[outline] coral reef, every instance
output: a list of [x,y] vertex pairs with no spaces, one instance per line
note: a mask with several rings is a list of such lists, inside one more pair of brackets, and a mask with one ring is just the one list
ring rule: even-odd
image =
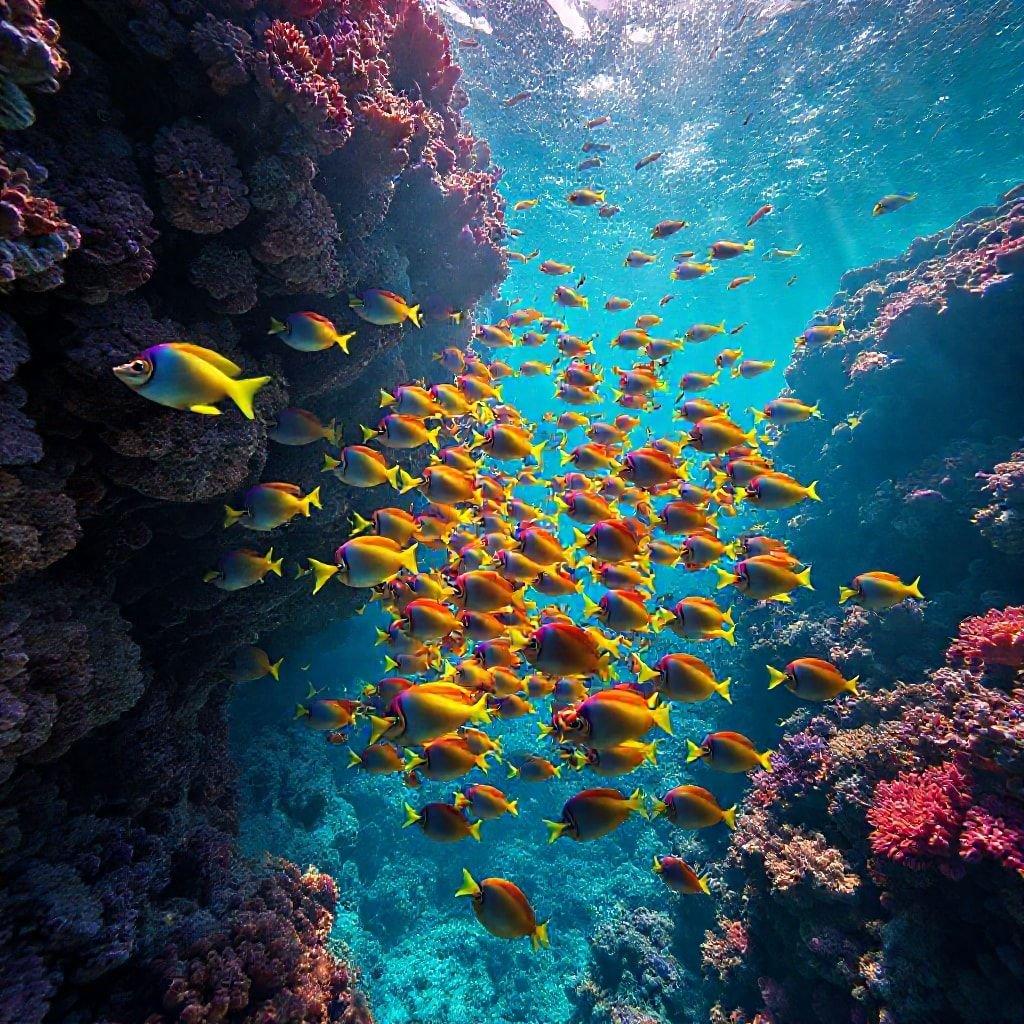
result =
[[[455,68],[441,24],[414,0],[377,0],[365,4],[226,0],[210,5],[154,0],[0,0],[0,286],[6,300],[0,331],[0,865],[6,883],[0,913],[0,1020],[31,1024],[131,1021],[368,1021],[351,971],[326,943],[337,893],[327,877],[245,860],[236,850],[235,787],[224,718],[228,687],[219,668],[235,647],[287,621],[299,635],[350,613],[355,600],[339,589],[319,602],[296,601],[308,587],[291,577],[226,598],[201,580],[226,547],[220,507],[259,479],[293,480],[308,489],[319,482],[323,447],[288,448],[267,442],[267,425],[281,407],[302,406],[348,426],[371,419],[377,386],[431,373],[429,353],[441,344],[465,342],[472,325],[437,316],[416,333],[356,322],[348,307],[348,291],[387,286],[438,310],[468,309],[503,277],[503,204],[495,188],[499,175],[461,115]],[[274,378],[257,401],[257,418],[191,416],[147,402],[116,381],[110,370],[152,344],[174,340],[202,343]],[[351,353],[298,353],[265,336],[269,319],[312,308],[357,331]],[[292,566],[349,517],[353,498],[327,486],[316,524],[299,522],[271,540]]]

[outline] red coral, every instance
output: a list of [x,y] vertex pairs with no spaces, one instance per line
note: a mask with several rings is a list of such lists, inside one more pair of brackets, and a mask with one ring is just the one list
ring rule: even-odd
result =
[[348,103],[339,83],[332,75],[334,64],[334,51],[328,39],[320,34],[309,40],[295,24],[278,20],[273,22],[264,32],[265,49],[255,55],[254,74],[260,84],[275,101],[288,107],[310,133],[318,146],[325,154],[343,146],[352,135],[352,118]]
[[1024,814],[1019,807],[1005,800],[992,796],[987,796],[977,805],[970,809],[964,819],[960,843],[960,853],[965,861],[972,862],[985,858],[994,859],[1003,866],[1024,876]]
[[920,773],[902,772],[892,781],[880,783],[876,788],[874,802],[867,812],[867,820],[871,825],[870,846],[876,855],[916,870],[937,865],[942,872],[956,878],[960,871],[956,863],[959,836],[970,801],[967,780],[958,767],[951,764],[929,768]]
[[947,657],[949,664],[988,669],[997,667],[1018,671],[1024,668],[1024,607],[1017,606],[1001,609],[992,609],[984,615],[966,619],[961,624],[958,636],[948,650]]

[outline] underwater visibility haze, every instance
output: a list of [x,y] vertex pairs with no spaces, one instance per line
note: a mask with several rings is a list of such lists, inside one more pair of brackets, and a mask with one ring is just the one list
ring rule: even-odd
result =
[[0,1024],[697,1024],[1016,1024],[1024,997],[1024,7],[1012,0],[663,0],[0,0]]

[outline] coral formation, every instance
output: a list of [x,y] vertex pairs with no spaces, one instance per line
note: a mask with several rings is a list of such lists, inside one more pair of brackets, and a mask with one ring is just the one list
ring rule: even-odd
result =
[[[503,208],[486,148],[476,143],[452,90],[458,76],[441,24],[414,0],[382,0],[364,4],[227,0],[211,5],[150,0],[0,1],[0,276],[6,301],[0,327],[0,864],[6,882],[0,913],[0,1020],[30,1024],[108,1021],[368,1021],[352,972],[326,944],[337,893],[326,876],[248,862],[235,851],[234,772],[227,749],[224,710],[228,689],[218,667],[237,645],[288,620],[300,634],[352,611],[351,596],[297,605],[301,583],[289,578],[226,598],[201,580],[224,549],[220,507],[260,477],[316,484],[323,448],[288,448],[267,442],[267,424],[287,405],[353,424],[371,418],[377,385],[431,373],[428,353],[441,344],[464,342],[472,325],[438,317],[413,334],[354,321],[347,291],[386,286],[440,310],[468,308],[503,277]],[[257,419],[191,416],[148,403],[117,382],[110,369],[151,345],[177,339],[207,345],[275,379],[257,401]],[[300,303],[357,332],[351,352],[297,353],[265,335],[270,317],[287,315]],[[299,522],[273,541],[291,563],[350,515],[353,499],[327,493],[315,527]]]

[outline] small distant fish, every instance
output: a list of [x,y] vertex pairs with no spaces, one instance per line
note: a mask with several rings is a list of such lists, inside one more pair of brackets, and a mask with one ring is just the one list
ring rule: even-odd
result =
[[609,125],[611,122],[611,117],[607,115],[601,115],[586,121],[585,126],[588,130],[603,126]]
[[574,268],[571,264],[563,263],[550,259],[542,261],[538,268],[541,272],[551,276],[560,276],[572,273]]
[[277,421],[267,429],[268,437],[278,443],[293,446],[303,446],[324,438],[335,446],[339,439],[339,432],[336,422],[332,419],[327,425],[323,424],[315,414],[301,408],[287,408],[277,413]]
[[900,603],[907,598],[924,599],[920,587],[920,576],[907,585],[897,576],[885,571],[872,571],[860,574],[853,579],[850,586],[840,588],[839,604],[851,601],[871,610],[884,610]]
[[773,212],[773,206],[770,204],[764,204],[751,216],[747,222],[746,226],[750,227],[767,215]]
[[699,894],[710,895],[710,889],[706,877],[700,876],[686,861],[672,854],[654,858],[652,870],[662,878],[668,888],[677,893],[684,895],[694,895]]
[[604,305],[605,310],[611,312],[621,311],[632,307],[632,301],[626,298],[612,295],[608,298]]
[[582,188],[571,191],[566,197],[568,202],[573,205],[586,207],[604,203],[606,195],[604,190],[594,190],[585,188]]
[[765,252],[761,258],[765,261],[780,261],[796,257],[802,250],[802,242],[795,247],[795,249],[789,250],[778,248],[772,248]]
[[798,275],[794,274],[787,281],[785,286],[790,287],[798,280]]
[[355,336],[355,332],[340,333],[330,319],[314,312],[298,312],[289,315],[284,323],[272,317],[268,334],[280,336],[284,343],[296,350],[309,352],[326,350],[337,344],[345,354],[349,353],[348,342]]
[[263,555],[251,549],[243,548],[228,552],[221,556],[217,564],[217,568],[206,573],[203,577],[204,582],[211,583],[219,589],[227,591],[240,590],[263,581],[266,576],[271,573],[282,577],[283,558],[274,560],[272,547]]
[[658,256],[647,253],[641,250],[633,249],[627,255],[624,261],[624,265],[629,267],[636,268],[648,265],[656,261]]
[[581,146],[583,152],[591,152],[591,151],[604,153],[613,149],[612,145],[589,140]]
[[748,112],[743,121],[741,126],[745,127],[748,126],[753,116],[753,112]]
[[669,237],[687,226],[686,220],[677,220],[667,219],[659,222],[652,228],[651,235],[652,238],[663,239]]
[[410,306],[404,298],[396,293],[384,289],[370,288],[358,295],[349,297],[349,306],[361,319],[378,326],[397,325],[407,321],[420,328],[423,322],[419,305]]
[[872,215],[877,216],[893,212],[903,207],[919,198],[917,193],[910,194],[891,194],[884,196],[873,206]]
[[738,276],[732,279],[727,286],[728,290],[734,290],[755,280],[755,275],[750,274]]
[[235,651],[225,673],[232,682],[239,683],[254,681],[269,675],[276,681],[280,679],[280,670],[283,663],[283,658],[275,662],[271,661],[265,650],[253,645],[244,645]]
[[603,160],[598,156],[593,156],[582,160],[577,166],[577,171],[584,171],[601,167],[603,164]]
[[708,253],[708,259],[722,260],[731,259],[752,251],[755,247],[755,241],[751,239],[744,243],[725,240],[720,240],[711,244]]
[[529,90],[524,90],[504,100],[502,105],[507,108],[513,107],[533,97],[534,92]]
[[747,322],[743,322],[738,325],[730,330],[729,333],[731,335],[735,335],[739,333],[747,326]]
[[635,165],[635,170],[639,170],[659,160],[663,155],[663,151],[655,151],[641,158]]
[[659,307],[664,307],[676,297],[671,294],[667,294],[662,296],[659,300]]
[[621,207],[606,204],[601,206],[599,210],[599,216],[606,219],[616,216],[617,214],[621,212]]
[[518,212],[527,210],[536,207],[540,202],[539,198],[518,200],[513,206],[513,210]]

